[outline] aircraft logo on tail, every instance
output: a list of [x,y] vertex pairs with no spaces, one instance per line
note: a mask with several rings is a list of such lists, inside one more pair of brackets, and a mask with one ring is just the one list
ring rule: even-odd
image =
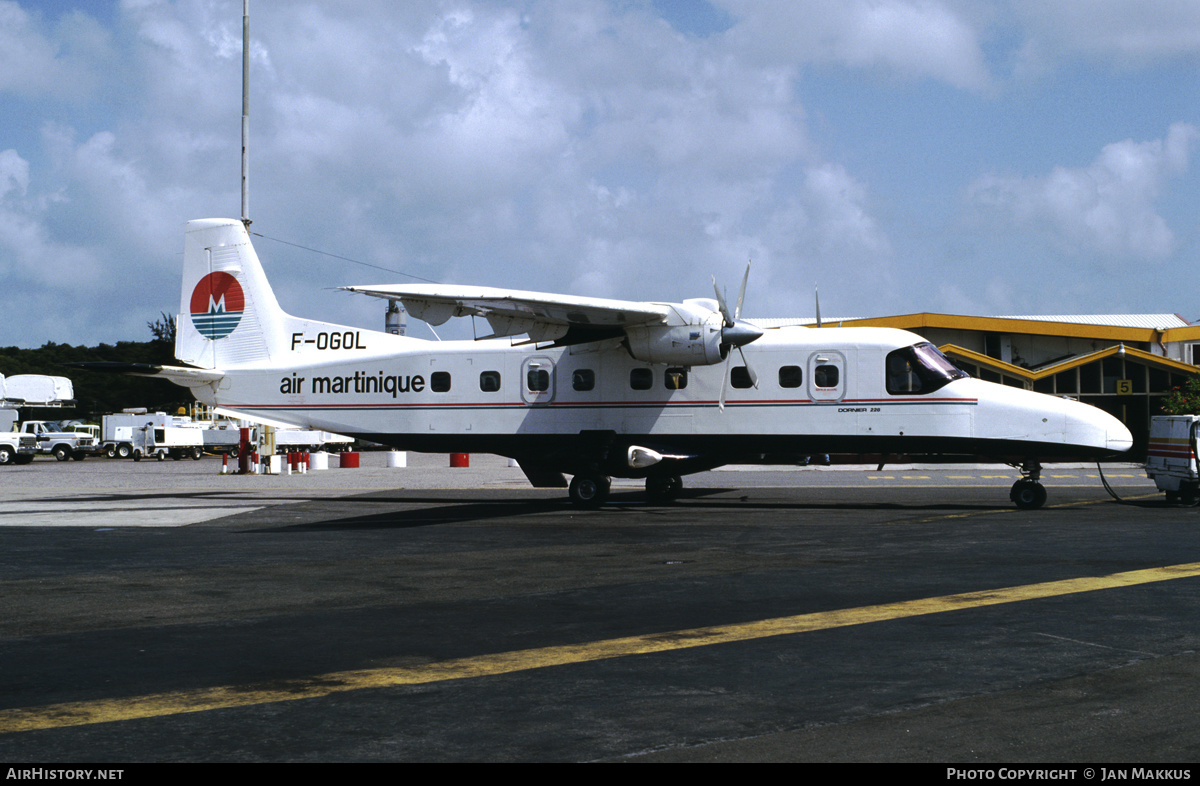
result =
[[245,295],[241,286],[234,276],[221,270],[207,275],[200,280],[193,291],[190,302],[190,310],[193,323],[199,333],[210,340],[222,339],[230,335],[240,322],[243,315],[245,304]]

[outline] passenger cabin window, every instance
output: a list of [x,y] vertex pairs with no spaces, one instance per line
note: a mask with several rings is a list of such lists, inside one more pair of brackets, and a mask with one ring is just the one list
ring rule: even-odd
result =
[[929,343],[923,343],[893,351],[886,356],[886,390],[891,395],[923,395],[934,392],[954,380],[967,377],[966,373],[959,369],[935,347]]
[[798,366],[784,366],[779,369],[778,376],[779,384],[781,388],[799,388],[802,384],[802,369]]
[[588,369],[576,369],[572,374],[572,386],[575,391],[592,391],[595,387],[596,378],[594,370]]
[[480,389],[484,392],[496,392],[500,390],[501,384],[501,377],[499,371],[485,371],[480,374]]
[[630,373],[630,385],[633,390],[648,390],[652,388],[653,384],[653,371],[649,368],[633,368]]
[[450,391],[451,387],[451,374],[448,372],[440,371],[431,373],[430,384],[430,388],[432,392],[442,393]]
[[687,370],[684,368],[668,368],[664,377],[664,385],[669,390],[684,390],[687,386]]
[[526,385],[528,390],[534,392],[544,392],[550,390],[550,375],[548,370],[540,368],[530,368],[527,373]]
[[747,389],[753,387],[753,381],[746,366],[736,366],[731,369],[730,383],[733,388],[738,389]]
[[838,387],[840,379],[839,368],[835,365],[818,365],[814,370],[814,383],[819,388],[834,388]]

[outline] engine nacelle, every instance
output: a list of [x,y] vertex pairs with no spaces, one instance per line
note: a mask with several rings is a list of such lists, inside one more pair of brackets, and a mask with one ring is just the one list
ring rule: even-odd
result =
[[632,327],[626,330],[630,354],[636,359],[645,362],[681,366],[710,365],[723,362],[725,358],[721,352],[722,324],[719,318],[698,324],[678,326],[664,326]]

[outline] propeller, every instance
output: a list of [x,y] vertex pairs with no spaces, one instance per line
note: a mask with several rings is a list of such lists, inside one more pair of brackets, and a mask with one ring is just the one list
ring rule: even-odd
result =
[[743,278],[734,310],[731,315],[723,293],[713,277],[713,285],[723,322],[721,333],[721,345],[726,353],[726,366],[719,401],[719,407],[723,412],[732,354],[728,351],[731,346],[737,349],[753,387],[758,388],[758,377],[745,357],[742,347],[761,337],[764,331],[747,322],[739,321],[750,272],[749,261]]

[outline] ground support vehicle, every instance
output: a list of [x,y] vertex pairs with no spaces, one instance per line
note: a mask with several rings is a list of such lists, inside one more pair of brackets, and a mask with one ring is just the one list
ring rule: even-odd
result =
[[128,458],[133,454],[135,438],[133,433],[146,426],[157,428],[173,427],[192,428],[197,431],[201,430],[189,417],[168,415],[162,412],[125,412],[102,416],[100,441],[102,450],[109,458]]
[[[273,437],[275,453],[284,453],[304,451],[315,452],[323,450],[327,452],[341,452],[349,449],[353,442],[352,438],[321,430],[282,428],[273,430],[273,435],[268,436],[261,427],[252,426],[250,444],[268,445]],[[240,426],[203,429],[205,448],[212,452],[227,453],[234,458],[238,458],[240,439]],[[264,454],[270,452],[268,447],[261,447],[260,452]]]
[[37,442],[39,453],[53,455],[60,461],[71,459],[82,460],[99,452],[99,446],[94,437],[89,434],[65,429],[58,421],[26,421],[21,424],[20,432],[34,436]]
[[14,428],[17,418],[16,410],[0,409],[0,465],[19,464],[27,464],[31,462],[37,453],[37,441],[35,436],[18,432]]
[[[241,430],[237,425],[223,427],[215,426],[201,429],[204,447],[209,452],[227,454],[234,458],[238,458]],[[252,431],[251,444],[255,443],[257,438],[256,431]]]
[[168,457],[174,460],[189,458],[197,460],[202,458],[204,450],[202,430],[194,427],[166,426],[155,426],[149,424],[133,429],[131,447],[133,460],[138,461],[152,456],[161,461]]
[[62,407],[74,405],[73,384],[70,379],[63,377],[32,374],[22,374],[8,377],[0,385],[0,397],[13,404],[34,407]]
[[348,450],[353,442],[352,438],[325,431],[302,429],[277,429],[274,434],[276,453],[285,453],[301,451],[314,452],[340,452]]
[[1158,489],[1165,492],[1169,501],[1190,504],[1200,503],[1200,468],[1197,463],[1197,440],[1200,433],[1200,415],[1174,415],[1170,416],[1157,416],[1152,418],[1148,451],[1145,468],[1148,477],[1154,480]]

